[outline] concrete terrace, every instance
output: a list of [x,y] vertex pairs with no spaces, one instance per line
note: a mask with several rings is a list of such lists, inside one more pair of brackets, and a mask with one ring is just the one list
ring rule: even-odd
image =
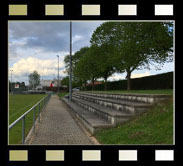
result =
[[151,109],[153,105],[168,99],[171,95],[162,95],[140,94],[102,94],[96,93],[76,92],[72,94],[72,101],[70,101],[66,98],[59,99],[58,95],[53,95],[51,98],[42,114],[40,123],[37,123],[35,133],[32,134],[29,139],[28,144],[44,145],[48,145],[50,144],[55,145],[70,144],[78,144],[82,145],[89,144],[98,144],[97,140],[91,135],[105,128],[111,128],[123,123],[134,117],[147,111]]

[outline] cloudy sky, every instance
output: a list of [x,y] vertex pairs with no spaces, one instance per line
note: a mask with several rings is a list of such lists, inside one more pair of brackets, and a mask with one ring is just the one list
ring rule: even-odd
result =
[[[63,62],[65,55],[69,54],[69,46],[70,38],[69,29],[70,23],[61,21],[62,22],[45,22],[41,21],[37,22],[27,21],[23,22],[17,21],[10,21],[9,24],[9,70],[13,70],[13,81],[17,81],[24,82],[28,83],[28,75],[35,70],[41,75],[41,79],[50,79],[57,78],[58,70],[58,59],[55,55],[59,55],[59,59],[60,75],[62,77],[66,76]],[[73,22],[72,30],[72,40],[73,54],[77,51],[82,47],[90,45],[90,39],[93,32],[103,21],[89,21],[81,22]],[[152,70],[144,70],[134,71],[132,74],[132,78],[146,76],[175,70],[173,63],[166,63],[162,69],[157,71],[152,66]],[[125,74],[115,74],[108,80],[116,80],[125,78]]]

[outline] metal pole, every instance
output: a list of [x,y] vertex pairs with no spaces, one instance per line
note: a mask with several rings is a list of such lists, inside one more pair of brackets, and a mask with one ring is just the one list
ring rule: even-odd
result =
[[59,92],[59,55],[57,55],[58,59],[58,94]]
[[44,109],[44,100],[43,98],[42,107],[42,112]]
[[[43,76],[42,77],[42,82],[43,90],[44,92],[44,83]],[[44,75],[44,66],[43,68],[43,73]]]
[[34,106],[33,115],[33,130],[35,133],[35,108]]
[[70,20],[70,65],[69,80],[69,99],[71,102],[72,98],[72,23]]
[[59,79],[59,55],[58,58],[58,94],[59,92],[59,88],[60,84]]
[[25,117],[23,117],[22,122],[22,144],[24,144],[25,140]]
[[40,121],[40,102],[39,105],[39,115],[38,113],[39,119],[39,123]]
[[12,92],[12,69],[11,71],[11,94]]
[[11,74],[11,93],[13,94],[12,81],[12,74],[13,70],[10,70]]
[[40,105],[40,112],[42,113],[43,106],[43,102],[41,100]]

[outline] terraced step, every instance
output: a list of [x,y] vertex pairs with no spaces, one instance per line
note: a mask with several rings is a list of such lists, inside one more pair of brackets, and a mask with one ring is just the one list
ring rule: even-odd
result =
[[134,116],[134,115],[121,112],[122,111],[119,111],[109,108],[99,105],[95,103],[92,103],[92,102],[80,99],[75,96],[73,96],[72,99],[72,101],[76,103],[76,104],[89,111],[96,114],[97,115],[103,118],[104,118],[110,122],[111,124],[116,125],[120,123],[126,122],[128,120],[132,117]]
[[78,92],[76,93],[80,94],[96,97],[108,98],[115,99],[119,99],[125,101],[123,100],[130,101],[143,103],[147,103],[154,104],[161,101],[165,100],[171,97],[170,95],[162,94],[142,94],[130,93],[116,94],[100,93],[96,93],[90,92],[92,93],[86,92]]
[[87,130],[93,134],[97,131],[105,128],[110,128],[115,126],[113,125],[108,121],[106,119],[102,118],[99,116],[79,106],[75,103],[74,102],[70,102],[68,99],[64,98],[61,99],[69,106],[69,107],[72,111],[70,112],[74,113],[75,117],[79,119],[83,124],[86,128]]
[[135,115],[136,114],[142,113],[148,110],[152,107],[152,104],[143,103],[139,103],[131,101],[122,100],[114,99],[107,98],[97,97],[86,95],[83,93],[74,93],[73,96],[74,97],[78,98],[82,100],[89,101],[97,104],[103,106],[119,111],[123,112],[124,113]]

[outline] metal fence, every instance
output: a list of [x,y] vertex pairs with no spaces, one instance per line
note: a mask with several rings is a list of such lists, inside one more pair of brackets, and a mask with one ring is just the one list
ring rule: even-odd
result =
[[[49,95],[47,96],[42,99],[36,104],[21,116],[10,125],[9,126],[9,131],[20,121],[22,120],[22,144],[26,143],[25,142],[25,118],[29,113],[33,111],[33,123],[32,128],[33,126],[33,131],[35,131],[36,114],[36,109],[38,106],[38,122],[40,122],[40,114],[47,104],[51,96],[51,94],[47,94]],[[42,109],[41,109],[40,105],[41,107],[41,102],[42,104]]]

